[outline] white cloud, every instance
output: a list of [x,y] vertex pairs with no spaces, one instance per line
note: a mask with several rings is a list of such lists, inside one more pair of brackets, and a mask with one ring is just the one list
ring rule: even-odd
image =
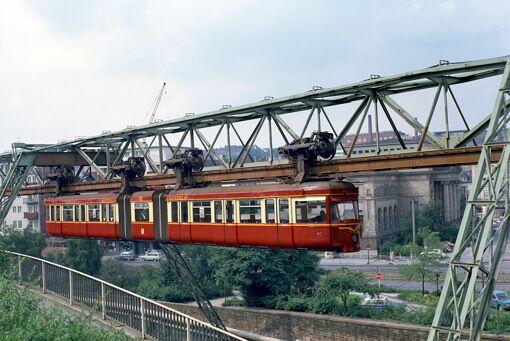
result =
[[509,53],[506,38],[510,25],[504,16],[509,6],[507,2],[493,2],[489,7],[485,2],[429,1],[407,1],[382,4],[377,1],[360,2],[349,6],[337,2],[249,1],[152,1],[66,2],[28,2],[0,1],[0,152],[18,138],[27,142],[49,142],[123,128],[127,125],[140,124],[164,80],[169,84],[159,111],[159,118],[173,118],[186,112],[199,112],[217,109],[223,104],[241,104],[262,99],[264,95],[282,96],[310,89],[312,85],[333,86],[366,78],[370,73],[391,74],[435,64],[439,59],[462,60],[490,57]]

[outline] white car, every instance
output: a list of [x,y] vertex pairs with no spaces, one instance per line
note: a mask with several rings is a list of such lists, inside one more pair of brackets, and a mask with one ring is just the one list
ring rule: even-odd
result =
[[385,308],[389,306],[389,302],[387,298],[385,297],[372,297],[369,296],[365,297],[361,304],[361,305],[365,307],[378,308]]
[[156,251],[146,251],[144,255],[140,256],[140,258],[144,261],[160,261],[161,259],[162,258],[160,253]]
[[446,255],[442,250],[438,249],[434,249],[432,250],[426,250],[425,252],[421,252],[420,255],[421,256],[428,255],[426,256],[433,257],[437,257],[442,258],[446,257]]

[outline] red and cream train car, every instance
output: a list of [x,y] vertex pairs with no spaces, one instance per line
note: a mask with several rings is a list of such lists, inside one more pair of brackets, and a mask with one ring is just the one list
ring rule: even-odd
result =
[[44,200],[47,210],[47,232],[50,236],[120,240],[170,242],[186,244],[196,243],[238,247],[243,246],[300,249],[333,250],[343,252],[358,252],[361,229],[358,214],[358,189],[348,182],[326,181],[291,185],[279,184],[252,186],[212,187],[165,191],[144,191],[131,194],[91,194],[62,196]]

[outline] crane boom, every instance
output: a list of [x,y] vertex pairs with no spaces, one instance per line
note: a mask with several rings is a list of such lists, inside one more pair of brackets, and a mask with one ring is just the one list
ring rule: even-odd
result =
[[164,82],[156,98],[152,112],[150,117],[149,124],[153,123],[154,121],[155,116],[164,92],[164,90],[166,86],[166,82]]

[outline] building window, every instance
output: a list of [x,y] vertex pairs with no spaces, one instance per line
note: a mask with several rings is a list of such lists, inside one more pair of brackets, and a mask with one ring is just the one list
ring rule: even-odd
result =
[[384,219],[383,226],[383,230],[387,230],[388,228],[388,212],[386,207],[384,207],[383,211]]
[[381,208],[378,208],[377,222],[378,230],[381,231],[382,229],[382,225],[383,221],[382,212]]

